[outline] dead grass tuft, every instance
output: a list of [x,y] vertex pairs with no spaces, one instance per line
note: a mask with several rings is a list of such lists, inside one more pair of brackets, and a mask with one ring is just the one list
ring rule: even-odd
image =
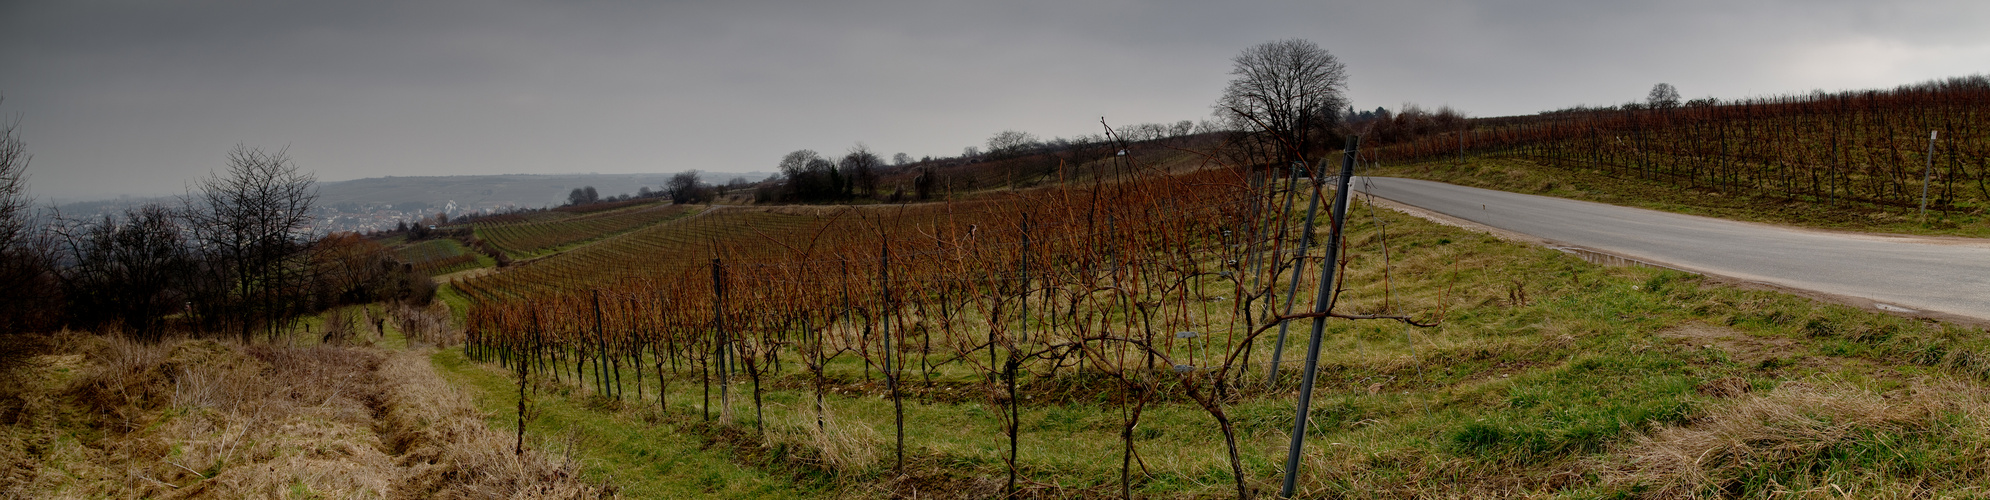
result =
[[1890,492],[1922,497],[1935,490],[1970,486],[1990,473],[1979,458],[1985,450],[1985,417],[1990,415],[1990,394],[1973,385],[1946,381],[1920,384],[1883,394],[1838,382],[1788,382],[1774,390],[1710,411],[1690,425],[1666,428],[1640,438],[1620,452],[1601,461],[1605,483],[1652,498],[1802,495]]
[[847,422],[833,418],[826,418],[824,428],[808,425],[803,426],[805,449],[815,452],[813,458],[823,469],[845,473],[860,473],[878,465],[882,456],[891,446],[877,430],[861,422]]
[[611,493],[578,480],[578,465],[571,456],[549,457],[539,453],[515,454],[513,437],[490,430],[468,397],[453,389],[435,373],[424,356],[414,353],[402,353],[388,359],[380,368],[380,431],[406,471],[403,487],[394,493],[396,498],[571,498],[598,497]]
[[1751,392],[1752,388],[1748,381],[1741,377],[1724,377],[1706,381],[1696,387],[1696,393],[1705,396],[1720,398],[1731,398],[1740,396]]

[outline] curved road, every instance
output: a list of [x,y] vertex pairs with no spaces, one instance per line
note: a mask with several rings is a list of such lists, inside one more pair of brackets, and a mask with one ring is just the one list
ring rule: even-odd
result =
[[1355,191],[1460,219],[1561,244],[1591,249],[1676,268],[1875,302],[1874,307],[1895,312],[1932,312],[1990,321],[1990,239],[1897,236],[1820,231],[1686,215],[1573,200],[1481,189],[1430,181],[1376,177],[1352,178]]

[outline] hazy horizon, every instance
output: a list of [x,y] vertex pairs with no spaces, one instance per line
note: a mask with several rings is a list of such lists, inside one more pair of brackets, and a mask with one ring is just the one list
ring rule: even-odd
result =
[[1101,117],[1116,125],[1203,119],[1229,77],[1230,58],[1248,45],[1285,38],[1313,40],[1346,62],[1354,107],[1447,106],[1481,117],[1634,101],[1656,83],[1673,83],[1686,98],[1734,98],[1892,86],[1990,71],[1990,5],[1967,2],[1702,2],[1629,4],[1544,0],[1513,2],[1198,2],[1110,3],[754,2],[645,4],[492,2],[357,2],[285,4],[227,1],[194,5],[135,2],[5,2],[0,11],[0,117],[15,121],[33,159],[27,170],[33,196],[54,201],[172,193],[219,166],[235,145],[287,150],[296,163],[327,182],[394,175],[449,175],[770,171],[787,151],[808,148],[836,155],[861,142],[883,155],[949,156],[1009,128],[1046,138],[1097,133]]

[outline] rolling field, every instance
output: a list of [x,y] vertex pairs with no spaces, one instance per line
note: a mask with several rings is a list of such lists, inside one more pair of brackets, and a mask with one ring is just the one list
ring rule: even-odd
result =
[[486,256],[480,255],[452,239],[437,239],[402,246],[395,251],[396,257],[401,261],[414,265],[417,270],[432,277],[470,269],[490,266],[494,264],[493,260]]
[[[1305,258],[1295,259],[1311,189],[1224,170],[1090,187],[1023,191],[970,202],[864,207],[723,207],[602,239],[494,275],[457,283],[468,299],[466,365],[450,360],[448,371],[483,380],[479,399],[498,425],[516,426],[521,388],[528,416],[562,414],[558,420],[525,419],[528,433],[575,433],[623,443],[583,452],[602,463],[636,463],[689,441],[730,457],[740,472],[678,475],[633,490],[743,497],[1195,497],[1264,495],[1276,490],[1293,421],[1296,370],[1311,323],[1305,299],[1287,313],[1285,296],[1314,297],[1325,227],[1314,227]],[[1600,267],[1559,252],[1512,243],[1355,203],[1351,211],[1324,348],[1299,478],[1301,496],[1484,497],[1748,496],[1839,491],[1935,496],[1974,491],[1990,472],[1973,456],[1990,443],[1981,360],[1990,350],[1980,330],[1896,318],[1654,269]],[[760,485],[766,474],[794,478],[776,491]],[[1279,349],[1279,315],[1294,319]],[[1284,372],[1270,375],[1274,351]]]
[[475,224],[474,231],[476,238],[513,259],[525,259],[546,254],[559,248],[594,239],[607,237],[687,215],[693,210],[688,207],[653,201],[610,203],[561,208],[574,210],[553,210],[500,218]]
[[[693,444],[730,464],[696,473],[663,468],[624,482],[633,495],[962,498],[1251,497],[1273,494],[1286,473],[1309,335],[1323,344],[1295,480],[1299,497],[1541,498],[1852,496],[1887,498],[1969,496],[1989,485],[1990,395],[1989,342],[1980,328],[1889,316],[1662,269],[1600,266],[1563,253],[1444,226],[1353,201],[1341,235],[1325,226],[1332,191],[1286,173],[1226,168],[1220,158],[1161,146],[1121,155],[1038,155],[961,166],[946,202],[847,206],[712,206],[638,222],[631,207],[524,222],[566,242],[533,246],[544,256],[449,286],[467,330],[464,352],[434,361],[475,387],[494,424],[540,436],[577,435],[617,444],[582,449],[608,475]],[[1849,229],[1981,235],[1981,130],[1974,86],[1960,86],[1487,121],[1469,133],[1470,158],[1456,159],[1458,135],[1424,134],[1363,153],[1364,174],[1399,175],[1743,219]],[[1905,219],[1922,183],[1908,167],[1929,161],[1930,220]],[[1904,133],[1931,125],[1945,132],[1933,155],[1915,153]]]

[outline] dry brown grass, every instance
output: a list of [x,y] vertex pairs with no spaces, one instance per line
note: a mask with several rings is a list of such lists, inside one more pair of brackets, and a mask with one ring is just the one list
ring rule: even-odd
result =
[[1990,476],[1989,448],[1990,392],[1978,384],[1949,380],[1919,381],[1903,389],[1880,393],[1842,382],[1790,381],[1771,391],[1741,399],[1729,407],[1715,409],[1688,425],[1666,428],[1645,436],[1599,463],[1606,481],[1653,498],[1764,496],[1894,498],[1931,498],[1981,489],[1981,482]]
[[574,464],[533,453],[515,457],[504,437],[484,427],[480,416],[430,370],[421,353],[326,346],[291,348],[188,339],[146,345],[114,337],[90,337],[37,359],[21,389],[10,397],[18,408],[0,433],[0,497],[45,498],[570,498],[600,495],[600,490],[573,479]]
[[381,431],[406,473],[402,487],[394,493],[396,498],[573,498],[601,496],[601,491],[576,479],[577,465],[571,457],[551,457],[538,453],[515,454],[513,437],[490,430],[468,397],[451,387],[435,373],[425,356],[404,351],[388,359],[378,371],[381,378]]
[[793,430],[783,433],[776,433],[771,441],[786,441],[796,445],[798,450],[803,450],[804,460],[824,470],[860,473],[882,465],[888,466],[889,462],[881,464],[881,460],[890,456],[892,444],[875,429],[861,421],[847,421],[835,418],[834,414],[825,415],[823,427],[819,428],[811,422],[794,422]]

